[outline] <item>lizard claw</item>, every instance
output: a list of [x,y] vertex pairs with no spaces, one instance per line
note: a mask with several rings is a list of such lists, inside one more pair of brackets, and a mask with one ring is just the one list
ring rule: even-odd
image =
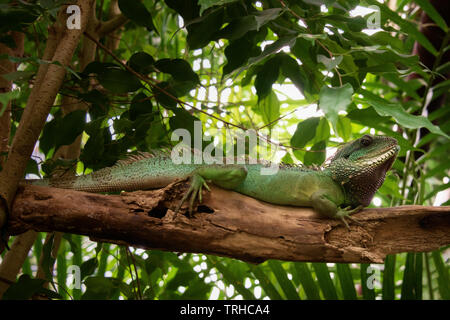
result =
[[203,187],[204,187],[209,191],[211,190],[210,189],[203,177],[197,174],[193,174],[191,178],[190,186],[188,190],[184,195],[177,207],[175,211],[175,213],[179,213],[178,212],[185,201],[189,198],[189,205],[188,214],[190,218],[192,216],[193,208],[196,200],[197,198],[199,203],[203,202],[202,201],[202,195]]
[[350,228],[348,222],[345,220],[347,219],[351,221],[353,223],[359,226],[362,226],[362,223],[358,221],[352,217],[350,215],[358,212],[362,210],[363,206],[360,205],[353,209],[352,210],[350,206],[340,210],[338,213],[337,217],[342,221],[347,229],[350,230]]

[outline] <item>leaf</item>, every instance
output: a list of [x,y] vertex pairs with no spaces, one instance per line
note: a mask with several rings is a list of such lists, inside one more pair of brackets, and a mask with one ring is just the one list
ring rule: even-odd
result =
[[[225,11],[223,7],[219,7],[218,9],[214,9],[210,11],[201,17],[191,21],[186,17],[182,14],[187,26],[188,34],[187,39],[187,43],[190,49],[195,49],[202,48],[209,44],[210,41],[218,39],[218,33],[223,24],[224,20]],[[189,1],[182,1],[188,5]],[[181,1],[175,0],[179,2]]]
[[344,142],[348,141],[350,139],[351,135],[352,132],[351,121],[348,117],[340,116],[339,115],[336,127],[337,131],[337,135],[342,138],[343,138]]
[[360,265],[361,286],[362,290],[362,295],[365,300],[375,300],[375,291],[373,287],[371,288],[368,287],[368,282],[369,276],[367,271],[370,266],[370,264],[365,263]]
[[410,36],[414,39],[418,41],[421,45],[431,53],[436,56],[437,52],[431,43],[426,37],[426,36],[419,31],[416,25],[409,21],[401,17],[395,12],[390,9],[386,4],[382,4],[375,0],[366,0],[370,4],[376,6],[380,9],[381,16],[391,20],[399,26],[402,32]]
[[1,103],[0,112],[0,117],[1,117],[6,109],[9,102],[10,101],[14,99],[16,99],[20,97],[20,90],[12,90],[12,91],[1,93],[0,94],[0,105]]
[[427,0],[415,0],[414,2],[418,4],[422,10],[426,12],[429,17],[440,27],[443,31],[448,32],[448,27],[444,19],[436,10],[431,2]]
[[94,277],[88,277],[84,282],[86,287],[86,291],[81,298],[83,300],[107,300],[112,299],[114,294],[115,294],[116,290],[126,293],[127,296],[130,295],[130,289],[128,285],[118,278],[113,278],[96,276]]
[[133,121],[134,121],[141,115],[152,113],[153,106],[152,105],[150,98],[148,97],[143,93],[138,93],[137,95],[133,97],[130,107],[129,112],[129,119]]
[[200,10],[200,14],[201,16],[203,12],[209,8],[213,6],[222,6],[228,3],[236,2],[239,0],[199,0],[198,3],[199,4],[201,8]]
[[154,26],[151,14],[142,2],[138,1],[119,0],[118,3],[120,9],[123,14],[138,25],[146,27],[148,31],[156,30],[155,26]]
[[82,110],[76,110],[71,112],[64,116],[64,118],[60,120],[57,130],[57,134],[55,138],[55,149],[58,149],[59,146],[71,144],[84,130],[86,115],[86,111]]
[[259,283],[262,288],[266,294],[267,295],[268,295],[270,299],[275,300],[280,300],[283,298],[272,283],[270,279],[267,275],[263,270],[263,268],[259,265],[257,266],[252,266],[252,272],[259,281]]
[[312,276],[312,273],[308,267],[307,263],[294,263],[293,266],[296,271],[301,284],[305,292],[308,299],[313,300],[320,300],[320,295],[318,287],[315,282]]
[[277,123],[275,122],[280,116],[280,103],[276,95],[272,90],[267,96],[258,102],[258,107],[263,119],[263,121],[265,125],[269,125],[269,128],[271,128]]
[[95,257],[94,257],[82,263],[80,267],[81,280],[82,280],[88,276],[92,275],[95,271],[98,266],[98,259]]
[[407,128],[413,129],[417,129],[423,127],[427,128],[430,132],[444,136],[449,139],[450,137],[442,131],[439,127],[434,125],[425,117],[412,115],[406,112],[402,107],[402,106],[396,103],[392,103],[366,90],[360,89],[359,91],[364,97],[364,102],[367,103],[373,107],[379,115],[384,116],[392,116],[396,120],[398,124]]
[[413,253],[407,253],[406,258],[405,270],[404,271],[401,290],[401,299],[404,300],[411,300],[415,298],[415,266],[414,262],[415,258],[415,254]]
[[185,129],[190,133],[191,137],[192,142],[195,136],[195,140],[203,137],[196,137],[195,134],[195,123],[196,121],[200,121],[199,119],[193,116],[187,111],[183,109],[177,108],[173,110],[173,111],[175,115],[169,119],[169,123],[170,127],[172,130],[181,129]]
[[254,295],[250,290],[246,288],[240,280],[242,277],[237,276],[231,267],[232,265],[228,264],[226,265],[221,262],[217,257],[211,256],[207,256],[207,260],[209,260],[214,267],[223,275],[223,279],[230,284],[232,284],[235,288],[242,296],[246,300],[254,299]]
[[53,278],[52,271],[55,260],[56,259],[52,256],[52,252],[54,240],[54,233],[52,233],[50,237],[44,244],[43,247],[42,256],[43,256],[41,265],[43,270],[44,270],[45,276],[47,281],[53,282]]
[[0,75],[5,79],[9,81],[15,82],[20,81],[28,80],[36,73],[33,71],[16,71]]
[[175,80],[180,81],[189,81],[198,84],[199,82],[199,78],[197,74],[193,71],[189,63],[182,59],[160,59],[155,63],[155,67],[160,71],[164,73],[170,74]]
[[326,155],[326,141],[320,141],[313,145],[310,150],[306,151],[304,158],[304,164],[308,166],[313,165],[313,164],[320,165],[325,161]]
[[336,266],[337,274],[342,291],[344,299],[349,300],[356,300],[357,298],[356,292],[350,268],[348,264],[337,263]]
[[128,65],[134,70],[139,73],[144,74],[144,75],[154,71],[154,67],[153,67],[155,62],[154,58],[149,54],[145,52],[137,52],[132,55],[128,61]]
[[394,300],[395,298],[395,270],[396,256],[394,255],[388,255],[385,260],[384,269],[383,269],[382,292],[382,296],[383,300]]
[[240,17],[233,20],[224,28],[217,32],[216,36],[219,40],[219,38],[223,38],[231,40],[235,40],[240,38],[250,31],[259,29],[256,19],[254,15],[247,15],[249,16]]
[[324,298],[328,300],[337,300],[338,298],[334,284],[330,276],[330,272],[326,264],[327,263],[312,263],[312,266],[316,275],[318,282],[319,285],[323,294]]
[[25,28],[29,24],[35,21],[39,16],[37,12],[31,8],[22,8],[18,7],[18,8],[7,6],[6,8],[4,7],[0,8],[0,30],[4,32],[11,30],[22,31],[22,28]]
[[316,129],[319,124],[320,118],[318,117],[313,117],[302,121],[297,124],[296,130],[290,141],[291,145],[296,148],[304,148],[307,144],[310,141],[314,138],[316,133]]
[[121,69],[113,68],[104,68],[98,75],[98,79],[101,85],[111,92],[118,93],[124,93],[133,92],[137,90],[142,86],[138,78],[129,72]]
[[299,300],[300,298],[299,294],[298,294],[296,289],[288,278],[287,273],[284,269],[279,261],[273,260],[268,260],[267,263],[270,268],[275,276],[276,279],[282,289],[284,294],[287,299],[292,300]]
[[85,125],[86,111],[82,110],[76,110],[66,115],[64,118],[55,118],[51,121],[45,125],[40,141],[40,148],[46,155],[50,149],[55,148],[55,150],[64,145],[69,145],[83,132]]
[[[295,40],[295,36],[289,35],[278,39],[274,43],[267,45],[262,53],[255,57],[250,58],[245,66],[225,72],[224,69],[224,77],[229,75],[232,73],[236,72],[236,75],[239,75],[243,71],[247,69],[251,66],[261,61],[270,55],[275,54],[284,47],[293,44]],[[242,56],[242,49],[240,53]]]
[[353,90],[352,86],[348,82],[346,84],[340,87],[333,87],[323,86],[320,91],[319,96],[319,108],[324,112],[326,117],[331,123],[335,132],[337,132],[338,112],[341,111],[346,111],[348,107],[352,101]]
[[325,66],[328,71],[329,71],[335,68],[342,62],[343,58],[343,56],[338,56],[333,58],[327,58],[326,56],[322,55],[318,55],[317,57],[317,61]]
[[440,252],[437,250],[431,253],[438,275],[438,286],[440,295],[442,299],[446,300],[450,300],[450,283],[449,270],[448,266],[445,265]]
[[42,279],[34,279],[26,274],[22,274],[19,278],[14,284],[10,285],[3,295],[2,300],[27,300],[31,298],[35,294],[39,292],[43,287],[42,287],[46,280]]
[[298,65],[297,61],[288,55],[283,53],[284,54],[279,54],[281,61],[281,71],[282,75],[290,79],[300,92],[306,97],[308,101],[313,101],[311,89],[311,85],[307,75],[303,67]]
[[34,174],[40,177],[41,176],[39,170],[39,168],[37,162],[33,159],[30,158],[27,163],[27,167],[25,172],[28,174],[30,174],[28,173]]

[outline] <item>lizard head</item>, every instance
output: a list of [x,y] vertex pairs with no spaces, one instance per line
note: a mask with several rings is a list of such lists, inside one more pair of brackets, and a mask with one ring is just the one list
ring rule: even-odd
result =
[[400,149],[396,139],[384,136],[377,136],[366,135],[354,141],[342,145],[332,157],[326,168],[332,175],[333,180],[343,185],[346,191],[350,196],[354,204],[369,205],[375,193],[384,181],[386,173],[392,166]]

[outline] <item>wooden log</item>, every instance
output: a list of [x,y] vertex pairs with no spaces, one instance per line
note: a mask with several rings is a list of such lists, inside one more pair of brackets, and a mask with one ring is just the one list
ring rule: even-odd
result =
[[22,186],[16,196],[8,223],[8,233],[15,236],[28,230],[43,231],[58,231],[89,236],[91,240],[121,244],[148,249],[156,249],[169,251],[203,253],[230,257],[256,263],[271,259],[298,261],[357,263],[382,263],[387,254],[431,251],[450,243],[450,207],[413,206],[367,209],[353,216],[362,226],[350,223],[350,231],[345,228],[340,221],[322,218],[310,208],[306,208],[272,205],[237,193],[212,186],[212,192],[205,192],[202,204],[197,207],[192,217],[186,216],[184,207],[177,215],[173,211],[188,186],[185,182],[180,181],[160,190],[128,192],[117,195],[107,195],[35,186]]

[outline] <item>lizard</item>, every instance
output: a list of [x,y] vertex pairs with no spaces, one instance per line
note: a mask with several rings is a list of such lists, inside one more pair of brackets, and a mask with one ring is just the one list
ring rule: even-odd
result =
[[249,164],[175,164],[169,155],[161,153],[153,154],[149,153],[131,156],[127,159],[118,161],[114,166],[104,168],[89,174],[66,178],[49,178],[23,180],[28,184],[46,186],[98,193],[107,192],[131,191],[162,188],[178,179],[190,178],[190,186],[177,207],[176,213],[185,201],[189,199],[189,214],[191,214],[196,201],[201,204],[203,188],[209,190],[208,181],[220,187],[230,190],[273,204],[306,207],[311,207],[324,217],[340,219],[348,229],[350,228],[345,219],[358,223],[349,216],[369,205],[375,193],[384,181],[387,171],[392,167],[400,148],[396,139],[386,136],[373,136],[367,134],[358,139],[341,145],[325,165],[315,168],[292,165],[282,165],[274,175],[261,175],[261,168],[268,165],[263,163]]

